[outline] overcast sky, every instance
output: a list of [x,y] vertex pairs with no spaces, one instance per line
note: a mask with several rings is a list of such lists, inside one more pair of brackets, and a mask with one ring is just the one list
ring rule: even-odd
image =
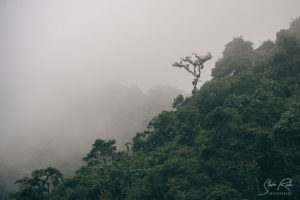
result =
[[[0,0],[0,61],[2,85],[5,84],[7,90],[23,91],[35,93],[42,89],[50,92],[54,90],[77,90],[78,88],[87,89],[96,87],[104,82],[113,81],[128,85],[134,84],[144,89],[160,84],[170,84],[190,92],[192,78],[185,72],[171,66],[173,62],[180,58],[195,52],[201,55],[211,51],[215,59],[220,56],[225,44],[235,37],[242,36],[247,40],[254,42],[256,46],[266,39],[274,39],[276,31],[283,28],[287,28],[291,20],[300,14],[300,0],[212,0],[208,1],[196,0],[97,0],[69,0],[50,0],[46,1],[34,0]],[[208,64],[208,69],[203,76],[204,81],[208,79],[211,68],[214,64],[214,60]]]

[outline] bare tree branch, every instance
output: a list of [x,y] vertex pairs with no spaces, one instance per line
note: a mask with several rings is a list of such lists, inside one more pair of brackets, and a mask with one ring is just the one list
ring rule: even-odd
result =
[[[193,87],[192,93],[194,94],[197,88],[197,84],[198,84],[201,73],[201,71],[204,67],[204,63],[212,58],[212,56],[210,53],[206,53],[208,54],[203,56],[198,56],[198,55],[194,53],[192,54],[195,58],[195,60],[192,60],[191,56],[188,56],[180,59],[180,62],[175,62],[172,66],[176,67],[183,68],[194,76],[194,79],[192,83]],[[192,69],[191,71],[190,67],[191,65]]]

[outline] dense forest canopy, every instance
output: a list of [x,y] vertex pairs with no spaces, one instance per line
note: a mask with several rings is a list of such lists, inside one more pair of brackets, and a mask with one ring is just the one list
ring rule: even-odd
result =
[[[162,112],[151,120],[147,130],[137,133],[128,146],[127,151],[117,151],[114,145],[114,140],[96,139],[91,151],[83,158],[86,164],[77,170],[74,176],[56,181],[49,190],[46,185],[34,180],[43,180],[44,173],[32,172],[32,176],[26,177],[17,181],[18,190],[10,196],[15,199],[60,199],[64,200],[83,199],[97,200],[101,199],[114,200],[120,199],[157,200],[197,200],[202,199],[211,200],[272,199],[291,199],[295,200],[300,198],[300,59],[300,17],[290,23],[290,29],[281,30],[277,33],[275,41],[267,41],[254,49],[252,43],[241,38],[235,38],[225,46],[222,57],[217,61],[212,73],[213,78],[196,91],[189,97],[178,96],[173,103],[174,110]],[[292,184],[286,183],[285,187],[280,187],[278,191],[286,194],[275,195],[265,194],[264,182],[268,179],[278,182],[285,179],[292,180]]]

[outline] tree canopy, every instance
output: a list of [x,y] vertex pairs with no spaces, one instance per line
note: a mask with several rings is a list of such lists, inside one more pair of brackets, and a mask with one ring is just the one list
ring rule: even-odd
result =
[[59,183],[63,181],[63,174],[58,170],[54,168],[50,167],[49,167],[45,169],[35,170],[32,172],[30,177],[25,176],[25,177],[16,181],[17,186],[18,184],[19,190],[16,192],[11,194],[10,197],[15,199],[18,200],[36,200],[49,199],[49,193],[56,188],[56,187]]

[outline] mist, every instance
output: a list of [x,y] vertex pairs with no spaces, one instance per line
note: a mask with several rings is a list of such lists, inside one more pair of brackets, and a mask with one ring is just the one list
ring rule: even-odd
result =
[[28,173],[33,169],[50,165],[60,168],[67,174],[81,165],[81,159],[87,152],[96,138],[107,138],[116,139],[119,148],[124,148],[124,143],[129,141],[138,131],[145,129],[151,118],[163,110],[171,108],[172,100],[180,93],[190,93],[192,88],[191,77],[182,71],[172,67],[173,62],[194,52],[200,55],[211,52],[214,57],[206,66],[201,76],[202,83],[210,79],[210,72],[215,62],[221,54],[225,44],[234,38],[241,36],[259,46],[264,40],[276,38],[274,34],[279,29],[286,28],[291,20],[299,15],[300,2],[295,0],[281,1],[262,0],[240,1],[235,0],[223,1],[181,1],[177,0],[155,1],[128,0],[124,1],[88,1],[66,0],[44,1],[30,0],[26,1],[2,0],[0,4],[0,109],[0,178],[9,180],[10,185],[17,176]]
[[43,95],[31,96],[35,100],[29,99],[23,104],[22,112],[15,111],[15,115],[12,114],[9,119],[10,124],[3,124],[1,128],[0,155],[0,173],[1,183],[8,187],[12,187],[12,183],[19,177],[29,174],[33,169],[51,166],[59,168],[68,178],[79,166],[83,164],[82,159],[90,149],[95,139],[99,138],[104,139],[117,139],[117,150],[125,150],[125,143],[130,143],[132,138],[137,132],[145,129],[152,118],[163,110],[170,110],[173,97],[183,92],[172,86],[157,86],[144,92],[136,86],[126,86],[116,83],[108,83],[100,86],[96,89],[87,91],[78,89],[76,93],[63,93],[53,99],[52,95],[39,91]]

